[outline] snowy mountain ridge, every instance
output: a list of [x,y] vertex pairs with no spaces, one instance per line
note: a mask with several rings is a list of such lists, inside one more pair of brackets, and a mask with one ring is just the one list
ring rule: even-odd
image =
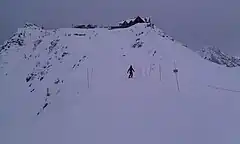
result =
[[[0,143],[7,144],[17,144],[21,143],[28,144],[68,144],[90,143],[95,144],[131,144],[135,143],[142,144],[152,143],[187,144],[217,143],[221,144],[238,142],[239,138],[240,87],[239,68],[231,69],[217,65],[203,59],[196,53],[192,51],[166,34],[155,26],[142,23],[127,28],[110,30],[106,28],[85,29],[69,28],[61,28],[53,30],[46,30],[29,23],[25,28],[20,28],[0,49]],[[135,70],[134,79],[128,79],[127,70],[131,64]]]
[[217,64],[224,65],[228,67],[235,67],[240,66],[240,58],[232,56],[229,56],[229,55],[222,52],[217,48],[212,46],[208,46],[206,47],[205,47],[199,51],[198,50],[199,55],[205,59],[206,59]]

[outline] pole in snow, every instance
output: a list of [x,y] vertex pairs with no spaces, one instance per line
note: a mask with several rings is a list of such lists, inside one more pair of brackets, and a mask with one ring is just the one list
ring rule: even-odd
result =
[[91,80],[92,78],[93,73],[93,69],[92,67],[91,76]]
[[93,69],[92,67],[91,74],[90,78],[91,80],[91,84],[92,82],[93,70]]
[[87,79],[88,89],[90,87],[89,84],[89,72],[87,67]]
[[[90,84],[92,80],[92,75],[93,75],[93,68],[91,68],[91,73],[89,72],[89,69],[87,68],[87,84],[89,89],[90,88]],[[90,73],[90,74],[89,73]]]
[[159,65],[159,74],[160,82],[162,80],[161,67],[160,63]]
[[178,77],[177,72],[178,74],[178,69],[176,67],[176,63],[174,61],[174,68],[173,72],[175,73],[177,86],[179,92],[180,92],[179,81],[178,82]]
[[161,63],[162,57],[160,57],[159,68],[159,78],[161,82],[162,80],[162,70]]
[[149,71],[149,75],[150,77],[152,66],[152,64],[150,64]]

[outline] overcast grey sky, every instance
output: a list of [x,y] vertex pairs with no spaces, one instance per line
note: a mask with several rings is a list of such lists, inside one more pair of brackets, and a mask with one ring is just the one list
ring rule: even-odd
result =
[[34,0],[0,0],[0,44],[15,32],[16,32],[18,27],[22,27],[25,22],[31,22],[48,28],[71,27],[72,24],[88,23],[97,24],[114,24],[120,20],[139,15],[144,16],[151,16],[154,23],[160,28],[176,39],[188,45],[195,50],[199,49],[206,45],[215,45],[225,52],[234,55],[240,56],[240,36],[240,20],[239,16],[240,12],[240,0],[114,0]]

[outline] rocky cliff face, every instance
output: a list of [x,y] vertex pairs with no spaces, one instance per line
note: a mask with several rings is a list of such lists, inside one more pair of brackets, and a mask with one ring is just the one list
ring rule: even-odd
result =
[[199,51],[198,50],[199,55],[205,59],[206,59],[217,64],[224,65],[226,65],[228,67],[235,67],[240,66],[240,58],[232,56],[229,55],[222,52],[217,48],[216,47],[208,46],[209,47],[205,47]]

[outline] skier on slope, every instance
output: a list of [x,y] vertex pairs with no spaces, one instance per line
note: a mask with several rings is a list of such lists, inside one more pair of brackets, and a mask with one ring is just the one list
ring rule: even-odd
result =
[[135,72],[135,71],[132,66],[131,64],[127,72],[127,75],[129,73],[128,79],[129,78],[133,78],[133,72]]

